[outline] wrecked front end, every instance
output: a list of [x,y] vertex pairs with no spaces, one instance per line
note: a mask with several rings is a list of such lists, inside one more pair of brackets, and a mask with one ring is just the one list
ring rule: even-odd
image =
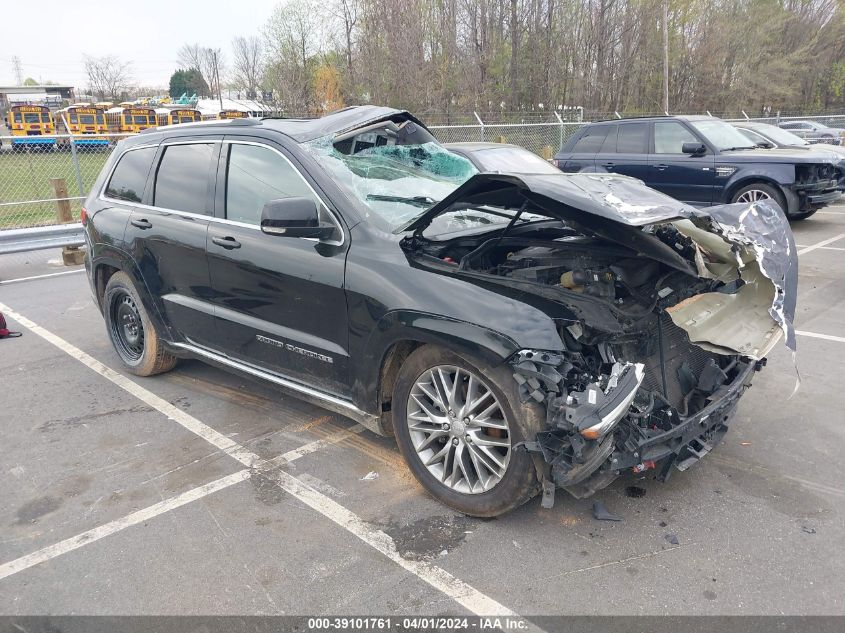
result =
[[[684,471],[708,453],[724,437],[743,391],[750,386],[753,374],[765,365],[766,355],[783,336],[794,353],[793,321],[797,268],[794,243],[783,215],[770,204],[747,205],[733,205],[705,210],[700,217],[659,224],[646,228],[695,263],[697,278],[672,272],[659,279],[654,288],[654,307],[649,313],[635,316],[631,310],[618,310],[619,329],[593,328],[588,321],[561,325],[561,334],[569,352],[554,358],[525,349],[510,361],[523,398],[545,404],[548,428],[526,443],[527,449],[542,457],[547,479],[580,499],[595,493],[626,471],[637,473],[652,471],[657,479],[665,481],[675,469]],[[608,269],[590,272],[593,285],[604,275],[605,295],[624,305],[615,289],[638,290],[629,284],[625,269],[612,265]],[[564,275],[564,285],[586,275],[577,272]],[[546,486],[546,504],[552,501]]]
[[508,292],[535,298],[535,305],[562,305],[566,310],[549,309],[562,341],[562,351],[523,349],[509,360],[523,400],[546,408],[546,427],[523,444],[532,455],[544,488],[544,504],[551,504],[555,487],[562,487],[578,498],[589,496],[625,472],[650,472],[665,481],[675,469],[686,470],[711,450],[724,436],[739,400],[771,350],[782,338],[794,353],[793,321],[797,283],[797,257],[789,226],[781,210],[766,202],[692,210],[632,181],[592,176],[552,185],[542,180],[511,182],[517,191],[507,189],[506,178],[480,175],[491,182],[464,188],[443,204],[441,216],[450,210],[517,209],[563,220],[558,228],[539,222],[511,222],[507,230],[478,244],[466,240],[426,240],[419,230],[407,248],[452,264],[456,276],[499,285]]

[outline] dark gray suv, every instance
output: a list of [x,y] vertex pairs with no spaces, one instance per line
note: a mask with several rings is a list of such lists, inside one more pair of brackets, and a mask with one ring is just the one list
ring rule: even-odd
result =
[[727,122],[709,116],[672,116],[599,122],[586,125],[569,140],[555,157],[555,164],[565,172],[605,172],[622,174],[638,178],[651,187],[689,204],[700,207],[723,203],[750,202],[766,199],[774,200],[791,220],[805,219],[824,206],[840,198],[836,160],[831,156],[785,149],[761,150]]

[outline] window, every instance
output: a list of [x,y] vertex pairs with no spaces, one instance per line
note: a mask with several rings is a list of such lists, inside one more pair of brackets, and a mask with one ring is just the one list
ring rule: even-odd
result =
[[682,148],[683,144],[689,142],[696,143],[700,143],[693,133],[686,129],[682,124],[672,121],[654,122],[654,145],[656,154],[683,154]]
[[771,143],[770,141],[759,134],[758,133],[746,128],[737,128],[740,133],[752,142],[759,144],[762,143]]
[[40,118],[38,113],[24,113],[24,123],[35,124],[40,123]]
[[127,151],[120,159],[111,177],[105,193],[109,197],[132,202],[141,202],[148,174],[156,151],[155,146],[136,150]]
[[186,212],[202,214],[207,214],[207,191],[210,161],[214,151],[214,144],[208,143],[187,144],[166,146],[157,170],[153,201],[154,206]]
[[588,127],[583,135],[576,143],[572,150],[573,153],[596,153],[602,145],[609,131],[612,126],[606,125],[598,125]]
[[316,198],[311,190],[298,172],[293,168],[289,162],[270,148],[252,145],[232,144],[230,150],[227,174],[226,195],[226,219],[259,225],[263,206],[269,201],[282,198],[297,197]]
[[19,112],[14,112],[14,122],[17,123],[22,123],[22,114]]
[[70,116],[70,122],[71,124],[75,124],[78,123],[78,117],[76,113],[71,113]]
[[80,122],[85,125],[93,125],[95,121],[94,115],[80,115]]
[[619,128],[616,151],[619,153],[644,154],[648,153],[648,123],[631,123],[619,125]]
[[619,126],[613,125],[610,129],[598,153],[604,154],[605,153],[615,153],[617,150],[617,131]]

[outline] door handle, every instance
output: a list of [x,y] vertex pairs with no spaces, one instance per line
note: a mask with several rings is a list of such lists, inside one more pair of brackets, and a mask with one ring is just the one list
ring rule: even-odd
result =
[[657,164],[656,167],[658,170],[662,171],[666,170],[669,166],[668,164]]
[[149,220],[145,219],[133,219],[129,222],[134,226],[140,229],[144,230],[152,228],[152,224]]
[[229,250],[234,249],[240,248],[242,244],[232,237],[226,236],[228,237],[213,237],[212,240],[213,243],[222,247]]
[[613,169],[615,165],[615,164],[611,162],[606,162],[608,163],[603,163],[601,166],[607,169]]

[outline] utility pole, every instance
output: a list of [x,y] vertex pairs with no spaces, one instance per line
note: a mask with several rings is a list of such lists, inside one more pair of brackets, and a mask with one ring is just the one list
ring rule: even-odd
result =
[[668,22],[669,10],[669,0],[663,0],[663,107],[664,111],[668,116],[669,108],[669,39],[668,32],[669,26]]
[[23,85],[23,75],[21,62],[19,56],[12,56],[12,63],[18,86]]
[[223,110],[222,93],[222,88],[220,82],[219,74],[218,55],[217,50],[213,50],[212,53],[215,78],[215,81],[217,85],[218,97],[221,111]]

